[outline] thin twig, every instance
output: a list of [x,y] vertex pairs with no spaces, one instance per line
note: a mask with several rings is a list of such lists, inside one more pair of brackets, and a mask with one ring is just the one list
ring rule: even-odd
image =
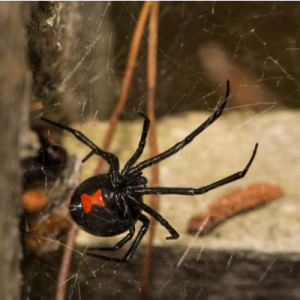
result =
[[[144,31],[144,27],[148,16],[149,10],[152,5],[152,2],[148,1],[144,3],[144,4],[138,20],[136,26],[127,62],[121,95],[117,104],[113,112],[110,120],[109,127],[106,134],[102,148],[102,150],[107,151],[111,142],[112,136],[115,130],[116,125],[120,115],[126,102],[128,93],[132,78],[134,68],[136,61],[137,56],[139,51],[141,38]],[[96,175],[102,172],[104,160],[100,157],[98,165],[95,171]]]
[[66,280],[68,276],[70,263],[71,261],[74,241],[76,232],[78,227],[76,223],[74,222],[73,222],[67,241],[66,247],[63,255],[62,262],[57,282],[57,289],[56,300],[63,300],[65,299],[66,289]]
[[[159,8],[159,2],[153,2],[152,8],[150,13],[149,28],[148,53],[147,69],[148,71],[148,88],[147,111],[151,123],[150,127],[151,149],[151,157],[158,155],[157,145],[155,120],[154,105],[156,82],[157,50],[158,22]],[[147,289],[150,267],[151,263],[152,249],[153,240],[155,224],[156,223],[155,219],[151,217],[149,233],[148,247],[140,279],[140,286],[139,299],[142,300],[147,298]],[[152,166],[152,186],[157,188],[159,180],[159,175],[158,164]],[[158,195],[152,195],[150,203],[151,207],[156,211],[158,210]]]
[[[76,223],[74,222],[73,222],[67,241],[62,260],[58,276],[56,294],[56,300],[63,300],[65,299],[66,289],[66,281],[68,276],[70,263],[72,258],[73,246],[76,233],[78,227]],[[76,164],[73,171],[75,176],[72,184],[73,188],[74,188],[79,185],[81,177],[81,164]],[[69,192],[69,199],[71,198],[72,192]]]

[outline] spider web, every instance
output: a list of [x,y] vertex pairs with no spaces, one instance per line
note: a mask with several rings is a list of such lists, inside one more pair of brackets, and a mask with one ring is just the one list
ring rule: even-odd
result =
[[[198,187],[211,183],[243,169],[249,159],[255,144],[259,142],[258,154],[246,178],[196,197],[166,196],[160,198],[160,212],[181,235],[178,241],[165,241],[167,231],[158,224],[155,232],[153,256],[148,286],[148,299],[299,299],[299,221],[298,186],[300,158],[298,131],[300,99],[300,54],[299,35],[300,5],[296,2],[189,2],[161,2],[160,6],[157,63],[157,80],[155,113],[159,121],[156,128],[160,153],[182,139],[204,121],[224,98],[227,78],[231,81],[231,94],[224,115],[184,150],[160,164],[160,186]],[[44,79],[41,91],[34,96],[43,102],[43,111],[32,115],[33,121],[42,115],[55,120],[72,121],[75,128],[87,134],[97,145],[101,145],[109,118],[120,94],[131,40],[143,3],[127,2],[62,4],[55,8],[55,17],[60,35],[61,51],[50,71],[55,80]],[[131,264],[111,263],[84,256],[87,247],[93,245],[113,246],[120,238],[96,238],[80,231],[73,249],[66,294],[66,299],[138,299],[139,280],[147,245],[145,237]],[[233,218],[219,227],[211,235],[200,237],[186,234],[186,227],[190,217],[207,209],[208,204],[221,195],[256,182],[268,182],[281,186],[286,196],[258,210]],[[147,41],[148,31],[146,27],[143,37],[128,99],[110,150],[119,157],[123,166],[135,149],[140,137],[142,124],[137,115],[138,110],[146,111],[147,83]],[[54,299],[62,255],[66,242],[62,236],[60,250],[51,252],[41,259],[25,256],[22,267],[23,271],[22,299]],[[89,150],[79,145],[74,137],[63,132],[63,144],[68,153],[84,158]],[[82,180],[91,176],[98,158],[92,158],[82,166]],[[128,248],[117,252],[116,257],[122,257]],[[148,147],[139,161],[149,157]],[[150,179],[150,170],[145,170],[146,177]]]

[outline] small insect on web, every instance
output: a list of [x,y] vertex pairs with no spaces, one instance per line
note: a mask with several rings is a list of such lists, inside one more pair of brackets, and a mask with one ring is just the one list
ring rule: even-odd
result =
[[150,120],[141,112],[138,113],[144,120],[142,135],[137,149],[133,155],[125,165],[123,170],[119,173],[119,159],[114,154],[104,151],[97,146],[79,131],[44,118],[40,118],[48,123],[71,132],[80,141],[93,150],[81,161],[84,162],[93,155],[98,155],[108,162],[110,167],[108,173],[94,176],[87,179],[78,186],[72,196],[71,201],[69,206],[69,210],[75,222],[85,231],[96,236],[107,237],[112,237],[128,231],[130,232],[113,247],[98,247],[88,248],[89,251],[116,251],[125,245],[135,235],[135,224],[139,219],[143,224],[130,248],[123,258],[114,258],[100,255],[92,252],[88,252],[87,255],[106,260],[118,262],[130,262],[149,226],[150,221],[147,216],[142,213],[143,210],[154,218],[169,231],[170,236],[165,239],[178,239],[179,235],[173,227],[156,211],[147,205],[143,203],[143,195],[150,194],[162,194],[193,195],[203,194],[218,187],[234,181],[244,177],[252,163],[256,154],[258,144],[256,144],[252,155],[244,170],[206,186],[198,188],[164,187],[147,187],[148,180],[142,175],[142,170],[160,162],[178,152],[187,145],[198,135],[221,116],[228,99],[230,89],[228,80],[227,82],[227,89],[225,98],[220,107],[201,125],[183,140],[164,152],[156,156],[146,160],[134,166],[142,154],[146,143],[146,139],[150,124]]

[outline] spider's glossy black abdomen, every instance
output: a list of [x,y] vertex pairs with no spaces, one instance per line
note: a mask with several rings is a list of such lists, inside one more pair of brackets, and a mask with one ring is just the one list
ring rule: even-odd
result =
[[[121,199],[118,199],[116,194],[112,190],[107,174],[101,174],[89,178],[80,184],[72,195],[71,201],[69,206],[69,210],[74,220],[80,227],[80,228],[93,235],[105,237],[118,235],[128,230],[130,226],[136,223],[141,214],[139,206],[129,207],[132,218],[124,217],[125,211],[120,210],[120,204],[122,208]],[[141,196],[137,201],[143,201]]]

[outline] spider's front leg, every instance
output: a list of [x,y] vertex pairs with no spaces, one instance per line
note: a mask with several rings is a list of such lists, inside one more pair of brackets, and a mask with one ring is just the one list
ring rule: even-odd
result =
[[137,149],[131,158],[129,159],[121,173],[121,176],[127,176],[128,172],[129,172],[131,167],[135,164],[142,154],[146,143],[146,140],[150,125],[150,121],[148,117],[141,112],[138,112],[138,114],[144,118],[144,122],[143,129],[140,141]]
[[157,155],[140,163],[136,166],[131,169],[130,170],[128,174],[131,175],[136,174],[142,170],[148,167],[156,164],[162,161],[180,151],[187,145],[192,142],[195,137],[197,136],[209,126],[217,120],[222,114],[227,102],[229,95],[230,89],[229,80],[227,80],[227,89],[224,101],[222,103],[219,109],[215,110],[213,114],[202,124],[197,128],[190,134],[180,142],[176,144],[172,147],[164,152]]

